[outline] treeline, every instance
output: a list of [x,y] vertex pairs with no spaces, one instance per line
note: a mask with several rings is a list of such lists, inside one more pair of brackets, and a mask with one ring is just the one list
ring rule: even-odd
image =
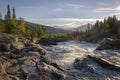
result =
[[17,21],[15,9],[13,6],[12,13],[11,15],[11,12],[9,4],[7,7],[7,12],[3,20],[1,14],[0,15],[0,32],[4,33],[13,34],[25,37],[30,38],[39,37],[45,34],[45,32],[43,26],[37,26],[35,30],[34,31],[27,25],[26,24],[23,18],[20,17]]
[[102,20],[104,21],[96,21],[96,23],[91,27],[88,23],[87,27],[88,27],[86,31],[87,32],[80,31],[76,31],[71,34],[73,39],[82,40],[86,38],[91,38],[89,37],[93,38],[101,35],[106,34],[120,35],[120,20],[117,19],[116,16],[112,16],[114,17],[107,17],[109,18]]
[[51,38],[62,37],[66,37],[66,34],[47,34],[45,31],[44,26],[40,25],[35,26],[35,29],[33,29],[29,26],[32,26],[27,24],[26,23],[22,17],[21,17],[17,20],[15,9],[15,7],[13,7],[12,12],[11,14],[10,6],[8,4],[7,9],[7,13],[5,15],[4,19],[2,19],[2,15],[0,13],[0,32],[4,33],[13,34],[21,36],[28,38]]
[[51,34],[53,33],[49,34],[46,34],[42,37],[45,38],[69,38],[67,33],[65,33],[67,34],[63,33]]
[[73,32],[69,34],[69,37],[74,40],[80,40],[85,38],[88,37],[89,34],[91,29],[91,28],[94,26],[88,23],[87,26],[87,27],[86,31],[81,31],[83,30],[79,31],[73,31]]

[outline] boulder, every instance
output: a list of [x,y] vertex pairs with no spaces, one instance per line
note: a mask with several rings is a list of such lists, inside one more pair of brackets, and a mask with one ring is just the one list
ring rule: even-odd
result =
[[40,73],[40,80],[67,80],[67,75],[65,74],[63,74],[65,73],[59,70],[53,66],[50,65],[43,62],[40,63],[39,64],[38,62],[37,67]]
[[36,44],[27,44],[27,45],[22,51],[23,53],[26,52],[32,51],[39,52],[40,55],[45,55],[46,54],[46,50],[40,45]]
[[96,49],[97,50],[111,50],[109,49],[114,50],[119,50],[120,48],[120,39],[115,39],[107,38],[103,40]]
[[0,51],[9,51],[10,49],[10,44],[2,43],[0,41]]
[[4,66],[3,67],[2,62],[0,62],[0,73],[5,74],[6,72]]
[[88,57],[100,64],[103,68],[109,69],[113,70],[118,71],[120,72],[120,65],[115,64],[103,58],[92,56],[89,55]]
[[10,79],[8,74],[6,74],[0,73],[0,80],[13,80],[11,79]]
[[58,70],[65,71],[65,69],[61,66],[56,63],[52,63],[49,65],[51,65],[58,69]]
[[51,64],[53,62],[51,58],[49,57],[42,57],[41,59],[40,57],[40,62],[44,62],[48,64]]
[[[52,61],[52,59],[50,58],[45,57],[46,51],[41,45],[37,44],[36,44],[25,38],[14,35],[4,34],[5,33],[0,33],[0,80],[66,80],[70,80],[70,78],[68,79],[68,76],[64,69],[65,68],[63,68]],[[52,44],[56,44],[56,42],[52,42]],[[50,43],[51,45],[51,42]]]
[[42,38],[36,43],[44,45],[57,45],[57,41],[56,43],[55,39],[51,38]]
[[97,73],[96,68],[96,66],[88,57],[83,59],[77,58],[76,58],[73,64],[73,65],[75,69],[88,71],[92,73]]
[[77,69],[82,70],[84,67],[82,60],[78,58],[76,58],[73,64],[74,68]]
[[26,47],[25,46],[24,43],[20,42],[16,43],[13,44],[12,42],[11,47],[11,51],[16,54],[19,54],[22,49]]
[[67,38],[42,38],[36,43],[44,45],[57,45],[57,42],[62,42],[70,40]]
[[38,73],[32,72],[33,73],[28,73],[26,79],[27,80],[41,80]]

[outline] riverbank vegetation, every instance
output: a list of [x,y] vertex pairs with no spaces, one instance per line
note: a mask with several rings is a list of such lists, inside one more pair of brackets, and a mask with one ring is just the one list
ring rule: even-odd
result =
[[[108,37],[119,38],[120,32],[120,20],[117,19],[116,16],[112,16],[114,17],[107,17],[109,18],[102,20],[104,21],[96,21],[96,23],[92,26],[94,27],[90,27],[89,23],[87,26],[88,27],[86,31],[85,32],[81,31],[76,31],[71,34],[71,38],[77,40],[81,40],[92,41],[96,39],[101,39]],[[99,40],[95,40],[97,41]]]

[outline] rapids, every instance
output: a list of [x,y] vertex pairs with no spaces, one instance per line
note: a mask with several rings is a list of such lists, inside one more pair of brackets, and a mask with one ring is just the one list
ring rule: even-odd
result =
[[46,51],[47,49],[47,53],[46,57],[51,57],[55,63],[56,62],[59,66],[60,65],[67,69],[70,69],[74,66],[72,65],[75,59],[78,58],[83,58],[87,55],[89,54],[92,55],[95,48],[96,48],[97,44],[85,42],[83,41],[68,41],[66,42],[59,42],[58,45],[52,46],[54,45],[49,46],[45,46]]

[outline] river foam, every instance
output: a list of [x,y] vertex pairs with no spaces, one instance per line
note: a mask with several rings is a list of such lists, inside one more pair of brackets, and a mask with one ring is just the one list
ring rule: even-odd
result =
[[47,51],[47,55],[45,56],[50,57],[54,60],[52,61],[56,62],[59,66],[60,65],[68,69],[71,69],[72,67],[72,65],[75,59],[78,58],[83,58],[87,55],[89,54],[92,55],[95,48],[96,48],[97,44],[91,43],[80,41],[70,41],[66,42],[59,42],[58,45],[52,46],[45,46],[45,47]]

